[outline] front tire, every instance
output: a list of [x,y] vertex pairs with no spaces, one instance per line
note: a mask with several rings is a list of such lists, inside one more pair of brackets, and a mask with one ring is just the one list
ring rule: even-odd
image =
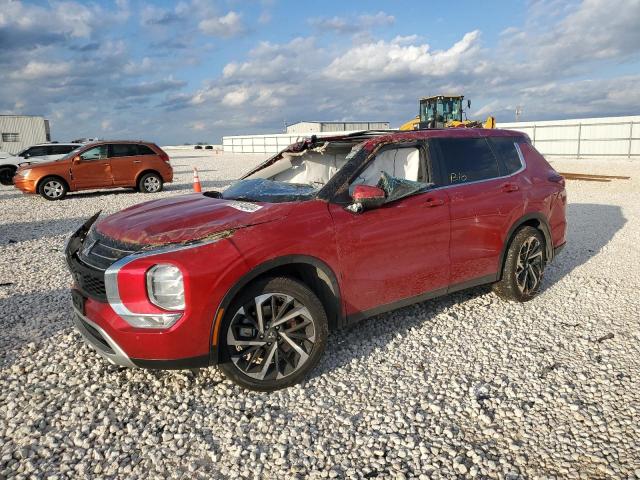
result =
[[325,310],[320,300],[305,284],[288,277],[278,277],[260,280],[246,287],[230,305],[224,318],[219,339],[221,361],[219,367],[226,377],[245,388],[258,391],[274,391],[297,383],[316,366],[326,346],[328,333],[328,323]]
[[5,186],[9,186],[13,184],[13,176],[15,175],[17,168],[10,166],[6,166],[4,167],[0,167],[0,184]]
[[138,184],[138,191],[145,193],[156,193],[161,191],[163,187],[163,180],[158,174],[154,173],[147,173],[140,178]]
[[65,181],[58,177],[46,177],[39,183],[38,188],[38,193],[44,198],[51,201],[63,199],[66,195],[68,191],[68,187]]
[[537,296],[543,277],[547,259],[546,258],[545,240],[540,230],[530,226],[525,226],[518,230],[514,235],[506,255],[501,280],[493,285],[493,291],[502,298],[509,301],[526,302]]

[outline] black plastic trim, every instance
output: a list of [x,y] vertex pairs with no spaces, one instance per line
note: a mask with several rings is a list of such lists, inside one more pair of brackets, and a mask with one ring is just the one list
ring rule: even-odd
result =
[[227,309],[229,305],[239,292],[247,285],[261,275],[275,268],[292,264],[307,264],[319,269],[328,277],[331,283],[331,289],[333,293],[337,307],[337,315],[336,322],[338,326],[342,326],[344,322],[344,315],[341,295],[337,277],[331,268],[323,261],[315,257],[304,255],[285,255],[262,263],[243,275],[225,295],[216,310],[212,321],[210,334],[211,356],[211,364],[218,364],[218,349],[213,345],[213,341],[215,322],[218,317],[220,309]]
[[528,221],[535,220],[539,222],[539,228],[545,237],[546,257],[547,263],[551,262],[555,255],[552,243],[552,239],[548,222],[546,218],[541,213],[530,213],[521,217],[513,223],[506,236],[500,255],[498,275],[496,280],[500,280],[504,266],[507,250],[511,243],[515,231]]
[[201,356],[184,358],[172,360],[156,360],[138,359],[130,358],[131,362],[140,368],[150,369],[169,370],[191,369],[198,368],[204,368],[212,365],[210,362],[210,355],[203,355]]
[[557,246],[558,247],[554,247],[554,255],[553,253],[554,258],[565,248],[566,244],[566,242],[562,244]]
[[423,293],[417,296],[411,297],[387,304],[362,312],[347,316],[347,324],[353,324],[370,317],[408,306],[414,304],[422,302],[458,291],[482,285],[493,283],[497,280],[497,274],[480,277],[447,287]]

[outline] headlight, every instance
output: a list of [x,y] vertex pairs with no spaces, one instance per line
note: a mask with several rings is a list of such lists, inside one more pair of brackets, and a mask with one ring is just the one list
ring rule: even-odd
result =
[[18,177],[26,177],[31,171],[31,169],[18,170],[15,176]]
[[147,286],[147,290],[150,301],[155,305],[168,311],[184,310],[185,306],[184,289],[183,277],[180,269],[173,265],[167,264],[158,264],[149,269],[146,274]]

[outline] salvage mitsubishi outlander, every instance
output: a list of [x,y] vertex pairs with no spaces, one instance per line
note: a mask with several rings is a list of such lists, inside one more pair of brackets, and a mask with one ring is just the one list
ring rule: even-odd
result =
[[75,324],[87,343],[110,362],[123,366],[166,369],[203,367],[217,364],[227,377],[245,388],[266,391],[287,387],[300,381],[318,362],[327,345],[328,332],[373,315],[477,285],[492,284],[494,292],[506,300],[522,302],[532,299],[539,290],[546,266],[565,244],[565,181],[534,148],[526,135],[514,131],[474,129],[403,131],[369,131],[323,138],[312,137],[292,145],[255,168],[223,192],[211,191],[161,199],[137,205],[104,218],[92,217],[70,238],[64,252],[75,283],[72,292]]

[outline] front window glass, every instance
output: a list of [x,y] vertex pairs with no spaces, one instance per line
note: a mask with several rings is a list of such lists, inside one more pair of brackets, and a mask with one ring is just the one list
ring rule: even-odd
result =
[[39,146],[37,147],[32,147],[24,152],[22,156],[24,157],[28,156],[29,157],[38,157],[47,155],[47,148],[44,146]]
[[80,156],[82,160],[88,160],[86,161],[92,160],[107,159],[107,145],[99,145],[83,152]]
[[235,183],[222,194],[223,198],[228,199],[247,200],[273,202],[296,201],[314,198],[318,192],[348,161],[349,155],[354,147],[354,142],[325,142],[314,148],[298,152],[285,151],[280,158],[271,164],[255,172],[246,178]]
[[349,191],[352,195],[356,185],[365,185],[376,186],[384,190],[386,195],[385,203],[391,202],[422,191],[431,186],[427,182],[424,165],[420,155],[420,150],[415,147],[405,147],[382,150],[352,182]]

